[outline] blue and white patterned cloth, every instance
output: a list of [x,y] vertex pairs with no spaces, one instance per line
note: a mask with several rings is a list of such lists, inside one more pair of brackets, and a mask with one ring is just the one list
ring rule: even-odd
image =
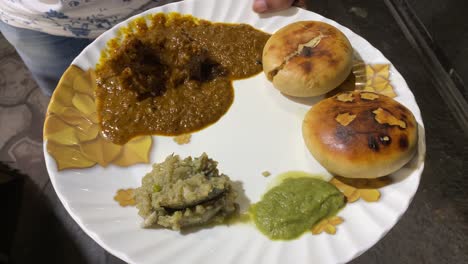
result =
[[157,0],[0,0],[0,19],[4,22],[12,26],[38,31],[52,35],[82,38],[94,38],[113,26],[131,16],[139,13],[150,8],[158,6],[173,1]]

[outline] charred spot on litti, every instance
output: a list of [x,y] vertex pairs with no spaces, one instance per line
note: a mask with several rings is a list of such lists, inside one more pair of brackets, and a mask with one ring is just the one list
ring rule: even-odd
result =
[[406,164],[415,153],[418,139],[417,123],[411,111],[390,97],[370,92],[355,91],[339,94],[323,100],[312,107],[306,115],[303,122],[303,137],[309,151],[320,164],[333,174],[350,178],[375,178],[391,174]]

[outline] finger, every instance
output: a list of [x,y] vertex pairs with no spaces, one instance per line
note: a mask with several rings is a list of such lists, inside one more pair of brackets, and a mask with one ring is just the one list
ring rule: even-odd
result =
[[261,13],[267,12],[276,11],[288,8],[291,6],[294,1],[295,0],[254,0],[253,6],[253,10],[256,12]]

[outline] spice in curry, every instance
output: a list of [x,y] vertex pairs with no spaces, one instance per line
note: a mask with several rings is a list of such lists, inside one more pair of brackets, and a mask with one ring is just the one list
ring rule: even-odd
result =
[[219,120],[228,110],[234,99],[232,80],[250,77],[262,71],[262,50],[270,35],[245,24],[214,23],[175,13],[170,14],[156,14],[149,17],[136,19],[121,31],[120,36],[110,41],[97,66],[97,83],[96,94],[98,115],[101,128],[105,136],[116,144],[123,144],[135,136],[152,134],[173,136],[197,131]]

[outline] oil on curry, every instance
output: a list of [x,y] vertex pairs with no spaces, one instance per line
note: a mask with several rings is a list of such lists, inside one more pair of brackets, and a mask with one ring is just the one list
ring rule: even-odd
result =
[[110,41],[97,66],[97,82],[96,97],[98,118],[104,135],[113,143],[122,144],[139,135],[167,135],[174,136],[197,131],[217,121],[226,113],[233,101],[234,95],[232,80],[250,77],[262,70],[261,60],[263,47],[270,35],[245,24],[236,24],[214,23],[188,16],[172,13],[170,14],[157,14],[150,17],[137,19],[121,30],[120,36]]

